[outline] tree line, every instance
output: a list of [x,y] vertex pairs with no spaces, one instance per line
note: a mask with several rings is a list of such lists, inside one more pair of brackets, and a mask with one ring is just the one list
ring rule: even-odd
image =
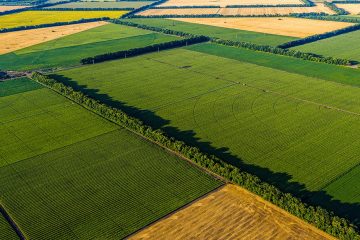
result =
[[34,80],[48,87],[92,111],[117,124],[156,143],[161,146],[171,150],[188,159],[198,165],[224,178],[233,183],[245,188],[261,197],[322,230],[340,239],[349,240],[360,240],[360,236],[356,227],[343,218],[338,217],[332,212],[318,206],[317,207],[311,206],[303,202],[289,193],[284,193],[274,186],[263,181],[256,176],[244,171],[239,168],[225,162],[215,156],[203,153],[198,148],[186,145],[184,142],[177,140],[173,137],[168,137],[162,130],[155,130],[148,126],[138,119],[128,115],[120,109],[114,108],[106,105],[94,99],[89,97],[82,92],[76,91],[72,88],[47,76],[35,72],[32,76]]
[[[343,65],[350,65],[356,63],[347,59],[342,59],[331,57],[324,57],[311,53],[306,53],[294,50],[285,49],[277,47],[274,47],[266,45],[259,45],[252,43],[238,41],[226,40],[211,37],[207,36],[209,40],[215,43],[229,46],[247,48],[247,49],[259,51],[288,56],[302,59],[317,62],[321,62],[330,64]],[[196,37],[196,35],[191,34],[159,27],[150,26],[136,23],[119,20],[111,20],[111,22],[115,23],[148,30],[168,34],[175,35],[183,37]]]
[[84,8],[80,7],[72,8],[62,8],[56,7],[58,8],[45,8],[37,9],[37,11],[131,11],[135,9],[136,8],[99,8],[101,7],[93,8]]
[[343,16],[335,15],[330,15],[323,13],[303,13],[299,14],[290,14],[291,17],[296,17],[301,18],[312,19],[330,21],[347,22],[356,23],[360,23],[360,18],[348,18]]
[[92,22],[110,20],[110,18],[108,17],[104,17],[102,18],[94,18],[75,20],[77,21],[61,22],[51,23],[43,24],[28,26],[22,26],[11,28],[6,28],[0,29],[0,33],[10,32],[17,31],[34,29],[39,28],[43,28],[57,26],[75,24],[84,23],[88,22]]
[[309,43],[313,42],[332,37],[342,34],[343,34],[358,30],[360,29],[360,24],[355,24],[357,25],[348,26],[348,27],[336,30],[322,34],[313,35],[308,37],[292,41],[280,45],[277,47],[285,49]]
[[136,56],[147,53],[153,52],[185,46],[198,43],[209,41],[209,38],[205,36],[194,36],[194,37],[178,40],[163,43],[155,44],[139,48],[135,48],[127,50],[120,51],[103,54],[92,57],[81,59],[81,64],[93,64],[110,60],[127,58]]
[[330,2],[324,1],[324,5],[326,6],[335,12],[337,13],[335,14],[342,15],[346,15],[350,13],[341,8],[337,7],[334,3]]

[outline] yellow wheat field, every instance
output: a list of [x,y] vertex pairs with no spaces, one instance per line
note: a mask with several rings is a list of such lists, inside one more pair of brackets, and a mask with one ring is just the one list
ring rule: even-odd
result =
[[20,9],[28,7],[29,6],[0,6],[0,12],[8,11],[13,10]]
[[213,14],[217,14],[227,16],[231,15],[248,16],[258,16],[265,15],[269,16],[280,15],[287,15],[293,13],[322,13],[334,14],[334,12],[323,4],[320,3],[315,6],[311,7],[267,7],[255,8],[251,7],[247,8],[199,8],[177,9],[150,9],[140,13],[137,15],[148,16],[175,15],[196,15]]
[[358,15],[356,14],[360,14],[360,1],[359,3],[351,4],[336,4],[336,6],[343,9],[351,14]]
[[129,238],[133,240],[149,240],[147,239],[160,240],[170,239],[174,240],[201,239],[213,240],[228,239],[272,239],[306,239],[319,240],[334,239],[332,237],[275,206],[265,201],[259,197],[237,186],[231,185],[226,185],[225,187],[195,202],[189,206],[152,225]]
[[100,26],[104,25],[109,23],[101,21],[102,22],[93,22],[77,24],[68,25],[60,26],[45,28],[41,28],[29,30],[19,31],[4,33],[0,34],[0,54],[4,54],[27,47],[44,42],[52,40],[83,31]]
[[275,5],[294,4],[304,4],[304,2],[300,0],[195,0],[197,1],[189,0],[170,0],[158,6],[216,6],[225,7],[229,5]]
[[47,23],[64,22],[73,21],[83,19],[96,18],[107,17],[114,18],[118,18],[127,12],[125,11],[26,11],[15,14],[0,16],[0,28],[11,28],[21,26],[29,26],[43,24]]
[[276,17],[258,18],[246,18],[179,18],[175,19],[176,20],[193,23],[222,27],[236,29],[272,34],[288,36],[297,37],[303,38],[312,35],[319,34],[347,27],[353,25],[352,23],[338,22],[316,20],[296,18],[283,17],[283,18]]

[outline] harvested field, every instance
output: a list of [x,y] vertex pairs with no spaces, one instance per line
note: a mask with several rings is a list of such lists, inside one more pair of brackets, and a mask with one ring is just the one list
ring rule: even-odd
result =
[[200,24],[243,30],[266,33],[273,34],[296,37],[306,37],[312,35],[319,34],[347,27],[354,24],[351,23],[326,21],[296,18],[287,18],[289,17],[282,18],[274,17],[272,18],[185,18],[175,19],[181,21]]
[[87,30],[93,28],[107,24],[107,22],[88,22],[90,23],[77,24],[44,28],[20,31],[11,32],[0,34],[0,42],[2,42],[0,49],[0,54],[4,54],[7,53],[44,42],[56,39],[69,35]]
[[29,6],[0,6],[0,12],[3,12],[13,10],[20,9],[28,7]]
[[304,4],[304,2],[300,0],[197,0],[195,4],[193,0],[169,0],[164,3],[159,5],[161,7],[165,7],[174,6],[178,7],[187,6],[216,6],[225,7],[229,5],[276,5],[297,4]]
[[293,216],[281,209],[265,201],[259,197],[237,186],[229,184],[217,191],[200,200],[160,221],[131,237],[132,240],[143,239],[314,239],[334,239],[334,238],[303,221]]
[[14,14],[0,16],[0,29],[5,28],[12,28],[22,26],[31,26],[49,23],[64,22],[74,21],[82,19],[98,18],[105,17],[113,18],[117,18],[121,16],[128,11],[54,11],[48,10],[50,11],[26,11]]
[[351,4],[336,4],[336,6],[343,9],[351,14],[360,14],[360,1],[359,3]]
[[294,13],[321,13],[334,14],[334,12],[322,4],[319,4],[313,7],[279,7],[249,8],[200,8],[178,9],[150,9],[140,13],[137,15],[144,16],[151,16],[174,15],[194,15],[217,14],[226,16],[231,15],[245,16],[278,15],[288,15]]

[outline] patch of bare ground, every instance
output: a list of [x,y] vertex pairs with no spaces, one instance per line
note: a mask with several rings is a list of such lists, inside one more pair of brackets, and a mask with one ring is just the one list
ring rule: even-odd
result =
[[271,34],[288,36],[297,37],[301,38],[317,34],[328,32],[347,27],[353,25],[352,23],[336,22],[317,20],[285,17],[281,18],[277,17],[257,18],[247,18],[242,18],[178,18],[173,20],[178,20],[186,22],[208,25],[227,28],[244,30],[265,33]]
[[29,6],[0,6],[0,12],[3,12],[13,10],[20,9],[28,7]]
[[229,184],[195,202],[189,206],[159,221],[128,238],[133,240],[162,239],[214,239],[218,240],[223,239],[308,239],[317,240],[334,239],[334,238],[303,221],[264,200],[258,196],[238,186]]
[[44,42],[52,40],[83,31],[100,26],[107,24],[107,22],[100,21],[98,22],[93,22],[60,26],[46,28],[42,28],[27,30],[4,33],[0,33],[0,54],[3,54],[11,52],[27,47]]

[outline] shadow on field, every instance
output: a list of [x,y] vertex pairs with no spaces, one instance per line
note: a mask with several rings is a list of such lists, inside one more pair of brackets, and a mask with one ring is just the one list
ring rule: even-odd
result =
[[174,136],[178,139],[183,141],[190,145],[197,147],[208,154],[212,154],[227,162],[240,168],[248,172],[256,175],[265,181],[276,186],[284,192],[289,192],[300,198],[305,202],[314,205],[320,205],[325,208],[334,212],[340,216],[345,217],[353,222],[356,226],[360,227],[360,203],[344,203],[334,199],[324,191],[308,191],[303,184],[291,181],[293,177],[287,173],[274,172],[269,169],[258,166],[245,163],[240,156],[233,155],[228,148],[217,148],[213,146],[211,142],[206,142],[194,136],[197,134],[193,131],[183,131],[175,127],[166,126],[171,122],[158,116],[153,112],[148,110],[143,110],[114,99],[110,96],[106,94],[100,93],[98,89],[88,89],[86,85],[80,85],[75,81],[61,75],[53,74],[49,76],[73,88],[78,91],[81,91],[89,96],[98,100],[108,105],[122,110],[130,115],[140,119],[146,124],[151,126],[156,129],[160,128],[170,136]]

